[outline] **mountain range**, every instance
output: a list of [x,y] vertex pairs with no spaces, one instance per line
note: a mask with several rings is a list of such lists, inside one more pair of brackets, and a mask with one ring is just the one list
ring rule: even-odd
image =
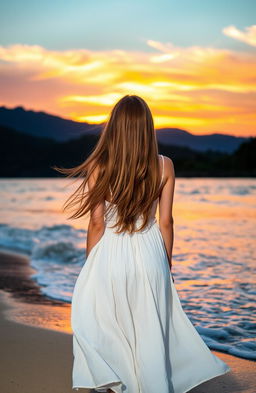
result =
[[[99,124],[91,124],[84,122],[78,122],[40,111],[27,110],[20,106],[13,108],[8,108],[2,105],[0,108],[0,125],[11,128],[36,137],[50,138],[59,142],[65,142],[76,139],[86,135],[99,135],[105,123]],[[177,128],[161,128],[156,130],[157,138],[160,143],[167,146],[174,146],[187,147],[200,152],[205,152],[209,150],[229,153],[233,153],[242,143],[247,141],[250,137],[238,137],[230,135],[218,133],[200,135],[196,135],[184,130]]]

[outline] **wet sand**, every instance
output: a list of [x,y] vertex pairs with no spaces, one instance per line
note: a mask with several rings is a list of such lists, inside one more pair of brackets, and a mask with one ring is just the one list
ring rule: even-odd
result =
[[[72,392],[72,367],[73,358],[72,347],[72,337],[70,323],[70,304],[50,299],[42,294],[37,284],[31,280],[30,275],[35,271],[30,267],[28,257],[6,251],[0,251],[0,330],[1,366],[0,393],[61,393]],[[231,368],[231,372],[212,379],[199,385],[189,392],[193,393],[236,393],[241,392],[254,393],[256,389],[256,362],[243,359],[220,352],[211,351],[225,361]],[[92,390],[78,389],[82,392],[92,392]]]

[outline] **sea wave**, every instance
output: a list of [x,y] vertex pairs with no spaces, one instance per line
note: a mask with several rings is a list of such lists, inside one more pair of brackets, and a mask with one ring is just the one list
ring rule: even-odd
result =
[[[223,266],[218,268],[218,258],[213,255],[208,255],[204,252],[198,252],[195,257],[190,253],[179,252],[178,248],[174,257],[174,262],[180,265],[179,271],[175,275],[175,284],[181,300],[184,310],[209,348],[226,352],[239,357],[256,360],[256,344],[254,340],[256,329],[256,325],[253,321],[254,306],[252,301],[256,290],[247,282],[242,280],[242,269],[246,272],[247,266],[237,261],[223,260]],[[22,252],[27,254],[35,271],[30,277],[38,283],[42,293],[52,299],[57,299],[67,303],[71,303],[74,285],[83,265],[86,261],[85,249],[86,231],[65,224],[46,226],[34,230],[15,227],[5,224],[0,224],[0,247]],[[232,283],[232,276],[236,270],[240,273],[240,282]],[[225,282],[218,281],[224,269],[225,262]],[[181,266],[182,261],[190,260],[190,265]],[[224,291],[230,294],[228,301],[224,299]],[[205,296],[203,291],[208,292]]]

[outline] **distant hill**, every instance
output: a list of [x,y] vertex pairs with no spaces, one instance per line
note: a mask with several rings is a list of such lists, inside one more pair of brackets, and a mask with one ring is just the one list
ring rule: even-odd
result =
[[[61,142],[56,141],[49,138],[42,138],[26,134],[0,125],[0,177],[4,178],[9,177],[59,177],[64,176],[52,169],[53,166],[69,168],[79,165],[90,155],[98,140],[98,136],[90,134],[86,134],[77,139]],[[211,151],[203,152],[197,152],[187,147],[165,145],[158,143],[160,153],[173,159],[176,177],[207,177],[256,176],[256,158],[255,154],[256,144],[256,138],[253,138],[243,144],[232,154]]]
[[80,138],[64,142],[59,142],[49,138],[45,138],[29,135],[0,125],[0,177],[61,177],[62,175],[50,168],[55,165],[59,166],[70,167],[78,165],[88,156],[94,147],[98,138],[93,135],[86,135]]
[[82,135],[89,133],[100,132],[100,127],[97,125],[93,125],[86,123],[81,123],[66,119],[43,112],[38,112],[30,110],[26,110],[22,107],[17,107],[13,109],[9,109],[3,106],[0,109],[0,125],[8,127],[25,133],[33,136],[44,137],[48,137],[57,141],[65,141],[78,138]]
[[[79,138],[84,135],[94,135],[98,136],[101,131],[104,124],[92,124],[77,122],[56,116],[43,112],[38,112],[30,110],[26,110],[22,107],[18,107],[11,109],[2,106],[0,109],[0,125],[14,129],[25,133],[34,136],[50,138],[60,142],[68,141]],[[195,135],[181,129],[175,128],[162,128],[157,130],[157,138],[159,143],[169,146],[174,146],[187,147],[200,152],[211,150],[222,152],[231,153],[235,151],[241,144],[249,139],[245,137],[237,137],[229,135],[215,133],[208,135]]]
[[216,151],[231,153],[235,151],[241,144],[249,139],[245,137],[238,137],[225,134],[221,134],[217,133],[205,135],[195,135],[181,129],[162,128],[157,130],[157,137],[159,142],[166,145],[184,146],[189,147],[194,150],[200,151],[204,152],[210,149]]

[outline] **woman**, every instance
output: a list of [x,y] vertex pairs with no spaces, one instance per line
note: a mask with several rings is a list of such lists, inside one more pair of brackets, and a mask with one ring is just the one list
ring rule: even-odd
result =
[[[173,282],[172,273],[173,221],[172,210],[175,180],[174,166],[170,158],[158,155],[158,149],[152,116],[149,107],[143,99],[134,95],[125,95],[114,107],[97,144],[90,156],[79,167],[60,170],[69,176],[80,175],[84,178],[80,186],[69,198],[65,207],[79,205],[71,218],[78,218],[90,212],[87,240],[87,258],[76,281],[72,297],[71,322],[73,333],[73,389],[86,388],[94,389],[98,392],[133,393],[184,393],[200,383],[229,371],[229,366],[211,352],[190,321],[183,310]],[[155,216],[159,201],[159,226]]]

